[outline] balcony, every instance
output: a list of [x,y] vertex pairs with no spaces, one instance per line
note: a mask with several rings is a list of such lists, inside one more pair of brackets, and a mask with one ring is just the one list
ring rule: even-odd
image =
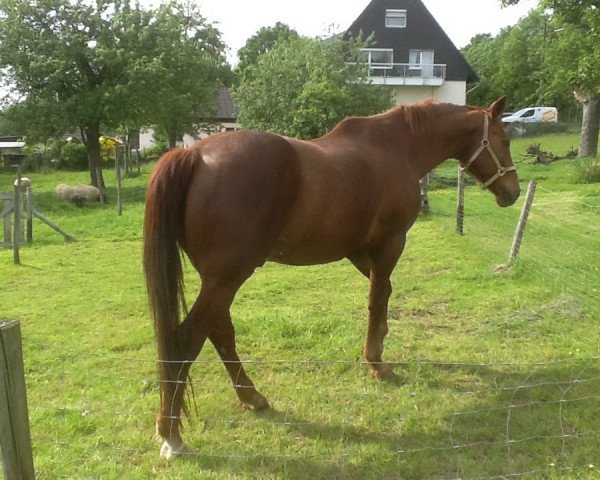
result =
[[444,83],[446,75],[446,64],[420,64],[398,63],[371,63],[364,66],[368,69],[368,78],[371,83],[377,85],[396,85],[419,86],[440,86]]

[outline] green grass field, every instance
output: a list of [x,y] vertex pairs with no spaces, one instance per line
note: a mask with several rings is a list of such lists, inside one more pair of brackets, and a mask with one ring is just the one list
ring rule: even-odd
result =
[[[11,249],[0,250],[0,317],[21,320],[34,456],[38,479],[379,479],[600,478],[600,233],[600,184],[576,184],[578,160],[563,160],[547,165],[530,165],[523,156],[527,144],[540,142],[543,149],[561,153],[578,144],[575,134],[516,140],[511,148],[525,189],[529,180],[537,180],[538,188],[520,254],[513,266],[505,266],[523,199],[509,209],[497,208],[491,195],[474,186],[466,189],[465,236],[455,234],[455,187],[435,188],[430,195],[432,211],[418,219],[394,276],[385,358],[397,364],[395,377],[382,382],[368,376],[360,359],[366,323],[367,282],[348,262],[301,268],[267,264],[242,287],[232,309],[240,354],[258,388],[270,401],[272,410],[257,414],[240,409],[214,349],[208,343],[192,370],[197,412],[183,434],[196,454],[169,462],[160,459],[153,435],[158,396],[154,344],[141,267],[142,218],[145,186],[150,166],[138,178],[126,178],[124,215],[116,216],[114,173],[105,171],[110,202],[107,208],[57,203],[52,192],[57,183],[87,183],[87,173],[31,174],[38,209],[79,240],[69,244],[42,223],[34,223],[34,244],[21,247],[21,266],[13,266]],[[456,163],[448,162],[435,173],[440,185],[456,174]],[[188,265],[185,286],[191,300],[198,290],[198,278]],[[10,191],[14,174],[0,173],[0,191]]]

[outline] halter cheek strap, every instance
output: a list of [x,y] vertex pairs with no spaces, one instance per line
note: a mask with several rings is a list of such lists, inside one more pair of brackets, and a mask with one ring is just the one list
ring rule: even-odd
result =
[[488,187],[499,178],[503,176],[508,172],[517,170],[515,166],[504,167],[500,162],[490,144],[488,136],[489,126],[489,122],[487,114],[484,114],[484,122],[483,137],[480,145],[462,169],[464,171],[468,169],[484,150],[487,150],[498,168],[497,172],[489,179],[481,185],[484,189]]

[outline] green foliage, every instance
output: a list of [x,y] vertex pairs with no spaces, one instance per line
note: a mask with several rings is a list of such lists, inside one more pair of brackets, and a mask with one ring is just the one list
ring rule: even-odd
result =
[[127,3],[105,1],[90,3],[55,0],[44,2],[23,2],[12,0],[1,0],[0,5],[0,67],[8,69],[14,80],[14,88],[24,96],[24,101],[19,104],[23,113],[33,120],[37,117],[48,124],[45,130],[37,121],[32,124],[31,133],[38,133],[41,137],[59,134],[70,128],[76,128],[94,123],[111,123],[127,116],[129,103],[126,86],[128,80],[125,66],[135,53],[128,48],[132,46],[127,40],[127,33],[142,12],[132,10]]
[[0,136],[14,136],[19,134],[18,129],[14,124],[9,117],[6,112],[0,110]]
[[367,115],[380,112],[392,106],[388,90],[365,83],[365,71],[358,65],[345,62],[349,58],[354,58],[358,55],[359,41],[347,43],[340,39],[332,40],[311,39],[302,37],[294,37],[284,42],[280,42],[269,52],[259,57],[258,62],[248,67],[234,93],[240,109],[239,120],[243,127],[274,132],[290,136],[304,138],[314,137],[324,134],[346,115]]
[[[542,62],[538,73],[539,77],[538,104],[543,102],[552,104],[564,111],[564,107],[569,105],[568,99],[570,94],[574,93],[583,110],[582,121],[582,133],[579,151],[581,155],[597,156],[598,139],[600,124],[600,41],[600,7],[597,0],[540,0],[539,11],[543,11],[545,16],[540,55]],[[520,0],[501,0],[501,4],[506,5],[518,4]],[[534,42],[535,34],[526,41]],[[508,58],[508,62],[515,61],[515,58]],[[571,106],[575,102],[571,98]]]
[[[143,30],[140,37],[139,54],[133,63],[132,70],[136,95],[146,107],[143,116],[145,124],[153,125],[167,134],[169,145],[174,148],[176,140],[186,133],[195,132],[202,118],[211,117],[214,113],[218,89],[222,83],[230,83],[231,74],[225,64],[225,45],[221,42],[219,31],[202,16],[197,6],[191,2],[185,3],[171,2],[159,6],[153,14],[152,22]],[[148,95],[148,91],[159,92],[159,95]]]
[[190,2],[160,4],[156,10],[147,10],[127,0],[102,0],[95,2],[60,0],[25,2],[17,0],[0,0],[0,69],[11,81],[9,94],[22,100],[11,109],[11,117],[22,134],[26,134],[30,141],[44,141],[74,131],[80,131],[84,134],[92,180],[95,184],[95,171],[101,164],[101,154],[98,139],[102,130],[115,130],[122,126],[156,125],[166,131],[170,140],[190,129],[213,108],[219,80],[230,81],[231,74],[224,63],[224,46],[219,38],[219,32],[200,15],[196,6]]
[[26,145],[25,149],[26,157],[24,166],[26,171],[47,171],[51,169],[78,171],[86,170],[88,165],[86,149],[84,145],[79,141],[75,139],[71,140],[58,140],[54,139],[43,143],[30,144]]
[[68,141],[61,144],[59,153],[58,162],[56,166],[60,169],[75,170],[81,171],[87,169],[87,158],[85,146],[81,143],[76,141]]
[[284,42],[298,37],[298,33],[287,25],[278,21],[273,27],[264,27],[248,39],[245,44],[238,52],[239,62],[237,66],[238,71],[242,73],[248,67],[257,63],[260,56],[270,51],[280,42]]
[[563,115],[576,109],[578,104],[573,97],[573,89],[597,90],[600,83],[599,71],[600,59],[598,51],[600,24],[594,27],[587,10],[576,23],[574,17],[562,15],[559,7],[551,13],[539,8],[533,10],[515,25],[502,30],[498,36],[478,35],[463,50],[464,55],[481,78],[483,83],[469,96],[469,102],[476,104],[487,104],[502,94],[509,94],[509,109],[515,109],[527,106],[544,104],[556,106]]
[[562,114],[574,109],[575,105],[572,92],[566,91],[557,92],[550,89],[549,84],[555,73],[546,64],[546,59],[553,44],[553,39],[556,35],[548,17],[540,9],[532,11],[514,26],[504,29],[495,37],[488,35],[477,35],[463,50],[463,54],[481,78],[481,85],[469,95],[469,103],[486,105],[502,94],[508,94],[509,109],[514,110],[527,106],[545,103],[558,107]]
[[578,169],[577,178],[578,183],[600,183],[600,161],[592,161],[590,162],[582,162]]

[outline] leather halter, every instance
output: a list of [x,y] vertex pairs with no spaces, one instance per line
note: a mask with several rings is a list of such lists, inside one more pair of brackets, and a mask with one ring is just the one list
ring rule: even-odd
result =
[[515,166],[504,167],[500,162],[497,156],[491,146],[488,138],[489,122],[487,114],[484,114],[484,122],[483,137],[480,145],[462,169],[464,171],[468,169],[484,150],[487,150],[498,168],[497,172],[489,179],[481,185],[484,189],[488,187],[499,178],[503,176],[508,172],[517,170]]

